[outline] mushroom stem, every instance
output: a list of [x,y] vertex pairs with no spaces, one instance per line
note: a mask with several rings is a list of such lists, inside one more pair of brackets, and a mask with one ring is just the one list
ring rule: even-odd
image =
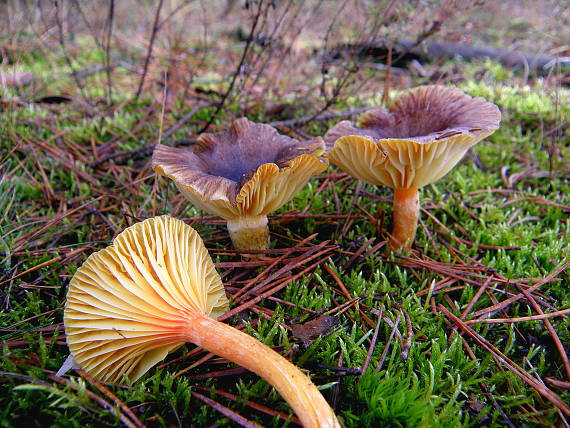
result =
[[339,422],[327,402],[309,378],[290,362],[267,346],[250,336],[228,325],[210,318],[205,315],[197,313],[191,315],[185,331],[186,339],[213,353],[236,363],[260,376],[273,386],[289,404],[301,421],[305,428],[314,427],[340,427]]
[[393,224],[392,239],[390,243],[391,250],[397,250],[403,248],[410,248],[414,240],[416,232],[419,215],[419,193],[418,188],[405,188],[403,189],[394,189],[393,206]]
[[266,215],[257,216],[241,217],[227,221],[227,227],[234,246],[237,250],[263,250],[268,248],[269,242],[269,237],[268,220]]

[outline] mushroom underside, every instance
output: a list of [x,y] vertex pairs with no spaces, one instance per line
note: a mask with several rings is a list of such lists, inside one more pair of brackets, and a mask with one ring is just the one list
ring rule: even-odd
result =
[[184,325],[189,314],[197,312],[217,317],[227,309],[228,303],[221,280],[201,240],[195,231],[179,220],[164,216],[141,222],[129,228],[115,238],[112,246],[91,255],[75,274],[70,283],[64,315],[67,341],[74,358],[80,366],[101,380],[111,382],[122,382],[126,376],[134,381],[151,367],[185,342]]
[[149,219],[131,226],[115,238],[112,245],[90,256],[77,271],[70,282],[64,316],[67,341],[73,357],[80,367],[93,376],[105,382],[135,381],[170,352],[189,341],[208,351],[234,362],[259,375],[275,387],[297,414],[303,426],[310,428],[327,427],[341,428],[329,405],[307,375],[285,358],[251,336],[212,318],[228,308],[228,302],[221,280],[201,239],[191,227],[168,216]]
[[425,143],[402,139],[386,139],[380,140],[376,143],[369,138],[356,136],[348,136],[342,137],[335,143],[334,147],[328,154],[329,159],[336,165],[354,177],[370,184],[379,185],[385,185],[392,188],[420,188],[437,180],[449,172],[461,159],[467,150],[479,140],[468,134],[459,134],[442,140]]

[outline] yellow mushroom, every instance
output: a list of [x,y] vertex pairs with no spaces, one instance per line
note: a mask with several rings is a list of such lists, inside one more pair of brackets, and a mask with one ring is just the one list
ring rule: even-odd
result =
[[135,381],[167,355],[186,342],[190,342],[240,365],[257,374],[273,385],[291,406],[305,427],[340,427],[331,408],[308,377],[289,361],[249,335],[215,319],[229,307],[222,282],[206,249],[197,233],[182,221],[165,216],[145,220],[128,228],[116,237],[112,245],[90,256],[77,271],[70,282],[64,314],[64,321],[68,345],[77,364],[84,370],[102,381],[118,383],[128,379]]
[[419,217],[419,189],[443,177],[460,161],[469,148],[495,131],[499,126],[501,115],[497,106],[480,98],[473,98],[454,88],[435,85],[418,87],[407,92],[397,99],[388,111],[379,108],[364,115],[357,129],[348,121],[341,121],[324,136],[330,161],[354,177],[370,184],[390,186],[394,191],[392,240],[390,244],[393,249],[412,246]]
[[159,144],[155,147],[152,164],[155,171],[173,180],[186,197],[197,207],[207,212],[225,219],[234,247],[239,250],[266,249],[269,242],[268,215],[292,199],[308,181],[310,177],[327,169],[327,163],[319,157],[324,152],[324,143],[321,138],[304,142],[277,133],[276,129],[268,125],[254,123],[244,117],[233,122],[228,131],[200,135],[193,148],[174,148]]

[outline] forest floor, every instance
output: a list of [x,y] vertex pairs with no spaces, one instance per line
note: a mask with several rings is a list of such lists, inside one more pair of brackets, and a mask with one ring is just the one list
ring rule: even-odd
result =
[[[138,221],[165,213],[184,220],[201,234],[223,280],[232,308],[250,302],[227,323],[239,326],[307,371],[346,426],[570,426],[570,150],[568,73],[559,67],[543,74],[511,69],[491,60],[419,62],[391,67],[385,62],[359,58],[322,59],[334,41],[359,41],[401,33],[455,42],[473,43],[553,55],[570,55],[569,10],[560,2],[548,2],[556,20],[532,11],[533,2],[509,10],[517,19],[497,19],[512,2],[474,7],[470,20],[433,5],[410,18],[410,7],[392,10],[389,1],[376,16],[364,2],[340,2],[354,15],[335,17],[333,2],[249,2],[249,10],[238,2],[214,2],[210,10],[201,2],[161,2],[119,3],[114,9],[66,1],[42,10],[21,10],[15,1],[9,20],[11,28],[0,36],[4,77],[16,73],[21,82],[0,82],[0,336],[0,425],[5,426],[221,426],[295,426],[298,422],[283,399],[259,377],[191,345],[185,345],[131,386],[103,385],[74,371],[55,376],[68,354],[62,319],[67,287],[74,272],[91,253],[107,246],[120,231]],[[431,83],[449,85],[497,104],[503,114],[500,129],[479,144],[443,179],[421,190],[422,213],[412,252],[386,253],[387,231],[391,230],[391,189],[360,183],[333,166],[311,180],[294,200],[270,216],[271,250],[245,261],[233,250],[223,221],[191,206],[171,182],[154,174],[149,161],[154,143],[188,146],[201,130],[221,131],[239,116],[274,125],[283,133],[300,139],[321,135],[341,119],[356,119],[362,110],[388,102],[409,87]],[[379,16],[393,16],[370,34],[354,33],[358,22],[377,21]],[[263,286],[264,299],[242,291]]]

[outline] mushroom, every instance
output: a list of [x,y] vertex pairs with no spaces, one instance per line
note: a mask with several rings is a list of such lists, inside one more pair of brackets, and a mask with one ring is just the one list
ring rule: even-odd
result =
[[318,157],[324,152],[324,143],[321,138],[304,142],[277,133],[276,129],[268,125],[254,123],[244,117],[233,122],[228,131],[200,135],[196,144],[191,148],[173,148],[158,143],[153,153],[152,164],[155,171],[173,180],[186,197],[198,208],[225,219],[234,247],[239,250],[266,249],[269,243],[268,214],[276,210],[293,198],[307,182],[311,176],[324,171],[327,167],[326,161]]
[[469,148],[495,131],[499,126],[501,115],[497,106],[481,98],[472,98],[458,89],[434,85],[418,87],[407,92],[397,99],[388,111],[381,109],[371,111],[364,115],[357,129],[348,121],[342,121],[327,132],[325,138],[329,160],[354,177],[374,185],[385,185],[394,189],[393,206],[393,229],[390,245],[392,249],[409,248],[414,241],[419,215],[419,189],[443,177],[459,162]]
[[112,245],[91,255],[76,272],[70,282],[64,314],[64,321],[68,344],[73,358],[81,368],[93,376],[105,382],[135,381],[168,354],[186,342],[190,342],[240,365],[257,374],[273,385],[291,406],[306,427],[340,427],[330,407],[310,379],[289,361],[251,336],[215,319],[228,308],[228,301],[219,275],[199,235],[182,221],[166,216],[147,219],[128,228],[116,237]]

